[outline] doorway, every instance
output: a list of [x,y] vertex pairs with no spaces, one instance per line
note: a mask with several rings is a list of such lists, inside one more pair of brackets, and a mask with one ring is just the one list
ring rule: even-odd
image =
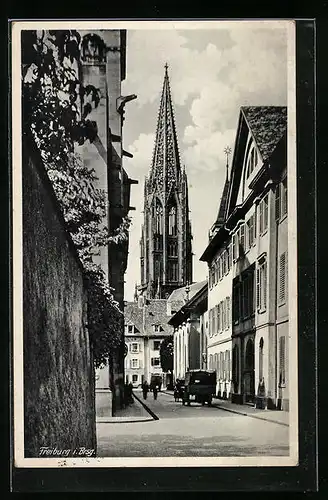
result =
[[245,366],[243,375],[244,397],[245,403],[254,403],[255,399],[255,364],[254,347],[254,343],[252,339],[248,339],[246,346],[245,355]]

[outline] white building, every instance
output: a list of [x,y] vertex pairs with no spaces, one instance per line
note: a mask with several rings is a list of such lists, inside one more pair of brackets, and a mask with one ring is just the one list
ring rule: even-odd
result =
[[141,386],[142,382],[146,381],[150,384],[152,376],[159,376],[162,381],[162,386],[166,387],[167,381],[167,374],[162,371],[160,359],[160,346],[163,340],[173,334],[173,328],[167,324],[168,319],[167,312],[167,301],[164,299],[145,299],[139,296],[139,301],[131,302],[127,302],[125,308],[125,341],[127,354],[125,358],[125,382],[128,383],[132,382],[133,386],[137,387]]
[[[210,332],[208,348],[209,365],[219,363],[217,368],[229,391],[228,377],[230,379],[230,397],[233,402],[240,403],[264,404],[267,408],[281,408],[288,410],[289,404],[288,381],[287,375],[289,334],[288,325],[287,254],[287,171],[286,148],[287,113],[286,107],[241,107],[232,165],[230,182],[226,181],[218,219],[211,232],[209,243],[201,259],[208,262],[210,275],[209,284],[209,298]],[[224,344],[231,353],[230,358],[224,356]],[[214,358],[219,353],[219,359]]]

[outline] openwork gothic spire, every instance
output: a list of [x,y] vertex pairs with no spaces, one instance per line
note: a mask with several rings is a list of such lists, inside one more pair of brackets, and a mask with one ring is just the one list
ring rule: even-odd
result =
[[150,181],[152,188],[156,187],[156,191],[167,192],[168,197],[173,184],[179,179],[181,171],[178,145],[170,87],[168,72],[168,66],[166,62],[165,67],[165,72],[159,111],[157,125],[155,144],[150,175]]

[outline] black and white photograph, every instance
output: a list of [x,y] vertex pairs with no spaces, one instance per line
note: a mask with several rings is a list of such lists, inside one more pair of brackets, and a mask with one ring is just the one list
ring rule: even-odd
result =
[[297,466],[298,459],[297,207],[295,69],[295,22],[287,20],[217,21],[15,21],[12,26],[13,165],[12,169],[13,227],[13,372],[14,464],[18,467],[146,467]]

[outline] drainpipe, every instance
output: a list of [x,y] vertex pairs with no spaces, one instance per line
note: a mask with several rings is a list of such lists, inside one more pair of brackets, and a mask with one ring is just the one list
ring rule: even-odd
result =
[[[277,401],[278,393],[277,389],[278,381],[278,372],[277,368],[278,360],[278,352],[277,329],[277,314],[278,302],[277,298],[278,292],[278,272],[279,268],[278,263],[278,232],[279,220],[276,220],[276,208],[274,203],[274,208],[275,228],[276,232],[275,239],[275,264],[276,268],[275,277],[275,298],[274,302],[275,306],[275,323],[274,327],[275,351],[275,388],[274,392],[275,400],[275,405],[277,405]],[[275,191],[275,203],[276,201],[276,189]],[[275,188],[277,189],[278,184]]]

